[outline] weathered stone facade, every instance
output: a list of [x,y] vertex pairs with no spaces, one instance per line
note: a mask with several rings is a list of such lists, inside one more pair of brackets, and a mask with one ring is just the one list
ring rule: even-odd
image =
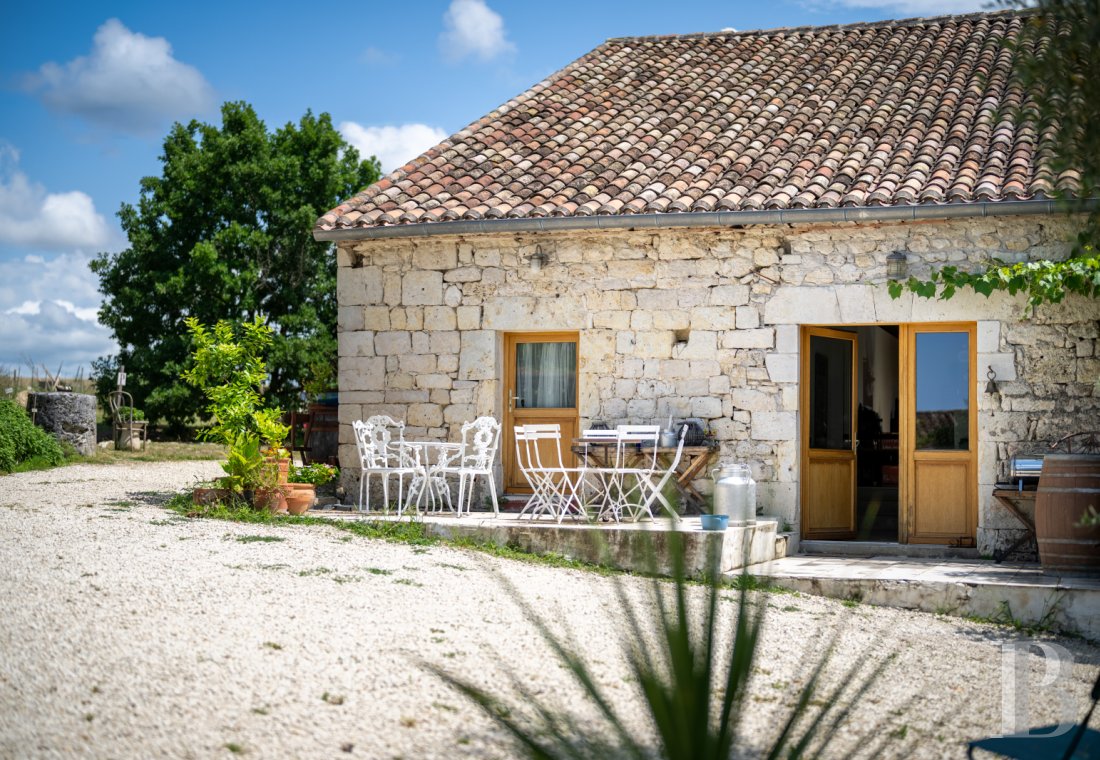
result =
[[[989,495],[1001,463],[1020,446],[1098,425],[1100,399],[1092,387],[1100,375],[1099,302],[1075,298],[1032,314],[1021,298],[963,292],[948,301],[890,297],[885,286],[887,254],[906,251],[912,273],[921,276],[937,265],[981,261],[993,256],[1009,261],[1064,256],[1073,230],[1070,219],[1044,216],[879,224],[841,224],[643,231],[597,231],[379,239],[339,244],[339,317],[341,460],[352,479],[357,472],[351,421],[382,412],[406,420],[412,437],[455,438],[462,421],[484,414],[502,416],[502,333],[514,331],[576,330],[580,332],[579,391],[582,424],[593,419],[640,423],[687,416],[706,418],[726,457],[751,462],[765,511],[798,525],[800,326],[963,321],[977,323],[978,382],[979,548],[987,552],[1015,533],[1018,525]],[[996,370],[1001,392],[984,394],[986,366]],[[536,272],[527,261],[538,245],[550,260]]]

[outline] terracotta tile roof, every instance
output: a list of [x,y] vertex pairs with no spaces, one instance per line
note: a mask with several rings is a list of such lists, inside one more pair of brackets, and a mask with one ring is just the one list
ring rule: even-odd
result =
[[996,13],[814,28],[612,39],[454,135],[320,218],[316,232],[464,220],[944,204],[1048,198],[1057,186],[1074,192],[1076,177],[1055,175],[1045,142],[1032,122],[1018,120],[1012,109],[1028,98],[1011,80],[1012,55],[1004,42],[1017,36],[1024,20],[1017,13]]

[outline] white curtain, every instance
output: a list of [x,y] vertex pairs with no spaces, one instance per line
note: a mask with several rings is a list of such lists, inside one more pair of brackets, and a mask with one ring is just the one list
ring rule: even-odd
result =
[[575,403],[576,344],[572,342],[556,343],[526,343],[517,345],[516,372],[516,395],[521,399],[515,403],[520,408],[572,408]]

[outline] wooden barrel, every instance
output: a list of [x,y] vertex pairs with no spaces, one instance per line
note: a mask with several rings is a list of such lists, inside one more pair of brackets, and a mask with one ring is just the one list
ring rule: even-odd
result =
[[1045,456],[1036,496],[1035,509],[1036,533],[1041,565],[1045,571],[1078,575],[1100,576],[1100,526],[1078,526],[1090,505],[1100,512],[1100,455],[1072,454],[1054,454]]

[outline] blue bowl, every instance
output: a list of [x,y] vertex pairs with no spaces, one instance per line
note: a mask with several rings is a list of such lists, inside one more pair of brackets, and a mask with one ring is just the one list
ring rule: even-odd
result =
[[709,531],[724,531],[727,527],[729,519],[729,515],[719,514],[704,514],[700,516],[702,529]]

